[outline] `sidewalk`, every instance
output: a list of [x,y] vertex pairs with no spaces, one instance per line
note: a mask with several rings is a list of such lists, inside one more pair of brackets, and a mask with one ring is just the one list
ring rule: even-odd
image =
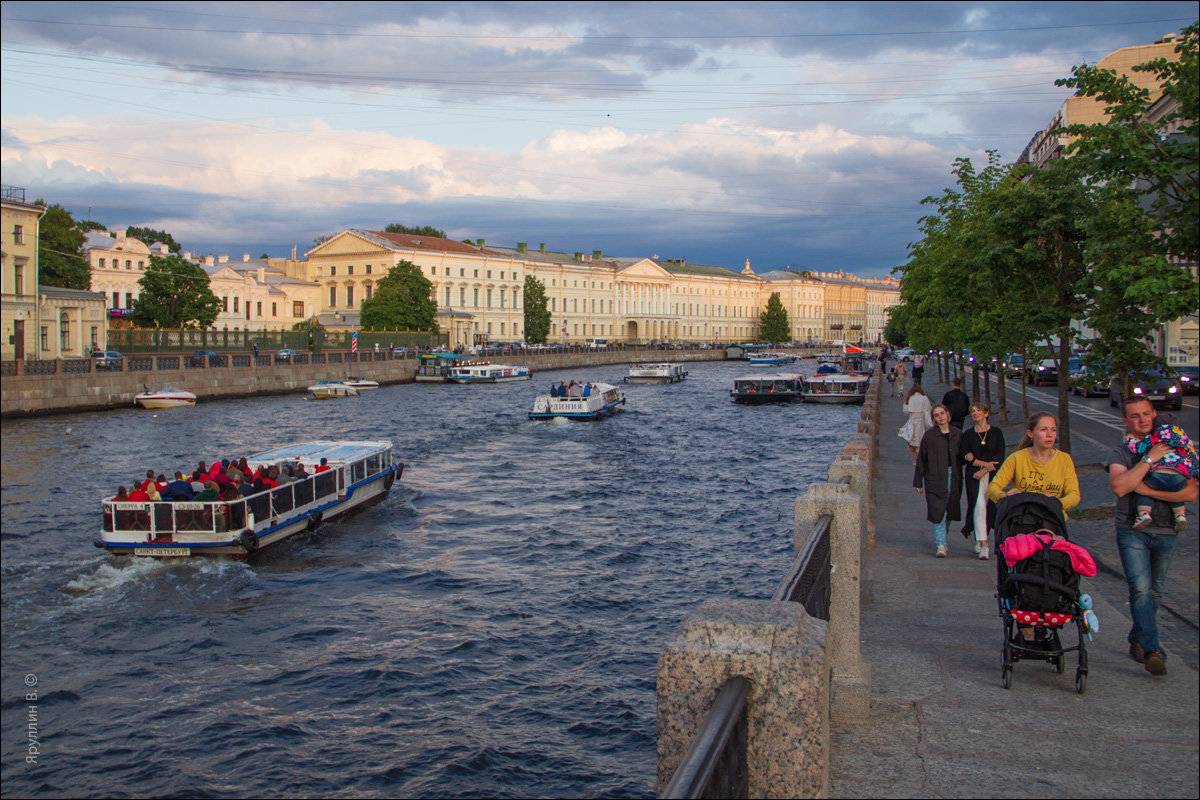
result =
[[[833,727],[830,797],[1200,797],[1200,686],[1196,669],[1196,524],[1184,536],[1191,540],[1188,551],[1177,554],[1165,600],[1180,616],[1160,612],[1170,674],[1155,679],[1126,654],[1129,621],[1126,583],[1104,571],[1083,583],[1093,598],[1102,629],[1088,645],[1089,671],[1086,693],[1074,692],[1075,657],[1069,655],[1063,676],[1045,662],[1017,662],[1011,691],[1001,686],[1002,625],[994,598],[996,561],[979,561],[955,524],[949,538],[950,558],[936,559],[923,499],[913,490],[911,456],[895,432],[905,421],[899,399],[884,395],[875,488],[876,547],[865,554],[861,654],[872,670],[871,721],[857,726]],[[1074,429],[1074,459],[1079,467],[1084,509],[1095,509],[1069,524],[1073,539],[1088,548],[1104,566],[1120,572],[1111,518],[1095,519],[1112,500],[1103,470],[1104,440],[1119,441],[1096,431],[1089,444]],[[936,403],[948,388],[926,378],[926,389]],[[1004,429],[1010,446],[1019,440],[1018,426]]]

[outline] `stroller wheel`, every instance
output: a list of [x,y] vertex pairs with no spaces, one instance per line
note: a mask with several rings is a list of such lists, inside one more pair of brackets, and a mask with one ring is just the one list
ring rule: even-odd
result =
[[1084,693],[1086,687],[1087,673],[1084,669],[1077,669],[1075,683],[1076,692],[1080,694]]
[[[1011,665],[1006,665],[1003,670],[1003,685],[1006,690],[1011,689],[1013,678],[1013,669]],[[1078,678],[1077,683],[1078,685]]]

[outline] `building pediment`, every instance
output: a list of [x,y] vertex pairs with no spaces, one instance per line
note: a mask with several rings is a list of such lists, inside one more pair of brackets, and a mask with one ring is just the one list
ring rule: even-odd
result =
[[390,253],[390,249],[351,230],[343,230],[329,239],[314,247],[305,254],[308,259],[331,257],[341,257],[350,255],[359,256],[369,256],[375,254],[386,255]]
[[668,280],[672,277],[671,273],[649,258],[645,258],[617,271],[616,276],[618,280],[644,279],[648,278]]

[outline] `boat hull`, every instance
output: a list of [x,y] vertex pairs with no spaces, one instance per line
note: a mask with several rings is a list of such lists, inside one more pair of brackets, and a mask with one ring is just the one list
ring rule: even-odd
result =
[[157,397],[137,397],[136,402],[145,408],[153,410],[185,406],[194,406],[197,400],[193,399]]
[[524,374],[522,375],[498,377],[494,376],[478,377],[452,376],[446,379],[448,382],[460,384],[496,383],[513,382],[531,380],[532,374]]
[[624,400],[607,404],[597,410],[591,411],[562,411],[530,412],[529,419],[534,420],[547,420],[557,418],[562,418],[579,421],[592,421],[613,415],[623,410]]
[[804,394],[803,401],[807,403],[846,404],[861,404],[865,402],[865,395],[859,394]]
[[755,405],[775,403],[791,403],[801,400],[800,394],[795,392],[782,392],[766,393],[762,392],[754,393],[741,393],[731,392],[732,401],[743,404]]

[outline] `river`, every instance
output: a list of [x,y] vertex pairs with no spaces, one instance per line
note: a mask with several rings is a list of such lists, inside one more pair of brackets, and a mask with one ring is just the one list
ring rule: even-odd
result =
[[[344,400],[315,402],[296,396],[214,402],[156,412],[136,409],[3,421],[2,524],[3,796],[186,796],[637,797],[653,793],[655,771],[655,660],[685,613],[710,596],[768,598],[791,559],[793,502],[856,431],[859,406],[740,406],[727,396],[734,376],[752,370],[740,362],[689,363],[690,377],[677,385],[627,385],[627,412],[597,423],[530,422],[525,413],[552,380],[621,380],[623,365],[540,373],[530,382],[482,386],[400,385]],[[391,439],[407,469],[386,501],[313,535],[296,537],[251,563],[132,560],[113,557],[91,546],[100,522],[99,500],[152,469],[165,472],[280,444],[316,439]]]

